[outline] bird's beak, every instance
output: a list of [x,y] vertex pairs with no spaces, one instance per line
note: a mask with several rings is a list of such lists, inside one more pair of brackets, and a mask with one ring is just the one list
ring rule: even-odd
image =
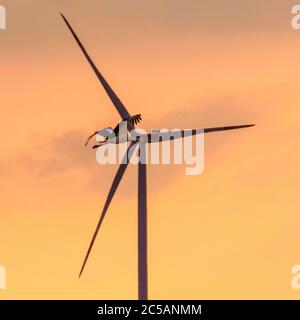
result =
[[101,143],[100,141],[98,145],[94,145],[93,148],[94,149],[98,148],[104,145],[105,143],[106,145],[106,141],[102,141]]
[[97,133],[96,131],[95,133],[88,137],[86,142],[85,145],[86,146],[87,146],[89,142]]

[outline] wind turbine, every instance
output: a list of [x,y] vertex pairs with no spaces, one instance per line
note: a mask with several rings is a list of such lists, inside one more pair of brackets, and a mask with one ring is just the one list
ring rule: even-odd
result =
[[[148,300],[148,274],[147,251],[147,181],[146,164],[139,160],[138,169],[138,300]],[[128,122],[128,131],[135,130],[136,118],[139,120],[140,115],[132,116],[105,79],[96,66],[65,16],[61,13],[63,19],[72,34],[87,60],[120,116],[122,120]],[[122,161],[115,176],[105,203],[98,223],[85,257],[79,276],[81,276],[86,264],[102,223],[112,200],[128,165],[128,161]],[[239,129],[254,126],[255,125],[243,125],[200,129],[194,129],[191,131],[191,135],[195,135],[200,133],[206,133],[229,130]],[[129,160],[135,148],[140,141],[132,139],[125,155],[125,160]],[[147,134],[147,143],[151,143],[164,141],[166,140],[160,138],[158,141],[151,140],[151,134]],[[141,143],[139,153],[143,152],[142,145]],[[109,130],[112,128],[105,128]],[[185,131],[179,131],[182,133]],[[96,131],[94,135],[98,133]]]

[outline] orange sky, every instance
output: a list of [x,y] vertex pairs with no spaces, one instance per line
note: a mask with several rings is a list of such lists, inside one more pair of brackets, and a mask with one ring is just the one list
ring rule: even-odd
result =
[[0,291],[0,298],[133,299],[137,298],[137,167],[129,168],[112,203],[82,279],[77,278],[84,255],[97,222],[116,168],[97,166],[93,151],[82,146],[86,137],[96,129],[111,125],[118,121],[118,116],[59,16],[60,11],[64,12],[85,44],[98,66],[131,112],[143,114],[142,128],[197,128],[248,123],[256,123],[257,127],[245,130],[207,135],[205,139],[205,172],[199,176],[184,176],[184,166],[150,166],[148,171],[149,193],[149,298],[204,299],[282,298],[299,299],[300,292],[291,288],[291,270],[293,265],[300,264],[299,195],[300,170],[298,93],[300,82],[298,73],[300,34],[290,28],[291,1],[273,0],[264,5],[259,1],[224,0],[214,4],[207,0],[97,1],[2,1],[7,10],[7,30],[0,32],[1,147],[0,152],[1,197],[0,208],[0,263],[7,269],[7,291]]

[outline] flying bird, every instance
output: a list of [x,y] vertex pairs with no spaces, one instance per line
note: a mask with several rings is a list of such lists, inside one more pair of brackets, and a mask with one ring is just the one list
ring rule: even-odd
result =
[[[128,132],[130,131],[130,127],[131,127],[137,124],[142,120],[141,115],[142,114],[136,114],[138,115],[131,116],[125,119],[121,119],[123,120],[117,124],[117,125],[114,129],[111,127],[104,128],[100,130],[95,131],[92,135],[88,137],[86,142],[85,145],[87,146],[89,142],[94,136],[99,135],[105,138],[105,140],[104,141],[100,141],[98,144],[93,146],[93,149],[98,148],[108,143],[113,143],[117,144],[122,142],[126,142],[130,139],[129,138]],[[126,126],[125,130],[121,130],[122,126]]]
[[[122,120],[114,129],[110,127],[102,129],[97,131],[87,139],[86,146],[92,137],[98,134],[104,136],[105,140],[94,146],[94,148],[100,147],[104,144],[111,142],[116,143],[121,143],[125,140],[125,136],[120,136],[120,124],[125,122],[127,127],[125,135],[131,142],[124,157],[128,160],[132,155],[135,147],[138,145],[139,141],[131,137],[130,133],[135,129],[135,125],[142,119],[140,114],[132,116],[100,72],[87,52],[85,48],[68,21],[62,13],[61,15],[63,19],[76,41],[97,77],[120,116]],[[138,298],[145,301],[148,297],[148,276],[147,253],[147,184],[146,165],[140,161],[138,165]],[[86,254],[80,272],[79,277],[81,276],[86,264],[101,226],[110,204],[119,185],[128,165],[128,161],[122,161],[114,178],[99,220]],[[247,128],[255,125],[251,124],[249,125],[244,125],[210,128],[206,128],[201,130],[195,129],[191,130],[191,135],[196,135],[200,133],[206,133]],[[147,143],[161,142],[162,138],[158,141],[151,141],[152,135],[147,133]],[[180,133],[185,132],[182,129]],[[174,139],[173,135],[170,139]],[[140,152],[142,151],[140,147]]]

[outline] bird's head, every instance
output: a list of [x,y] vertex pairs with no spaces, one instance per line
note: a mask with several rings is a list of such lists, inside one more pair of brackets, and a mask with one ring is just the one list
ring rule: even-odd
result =
[[98,131],[97,132],[96,134],[102,137],[106,138],[106,140],[110,139],[115,137],[115,134],[112,128],[110,127],[106,127],[108,128],[104,128]]

